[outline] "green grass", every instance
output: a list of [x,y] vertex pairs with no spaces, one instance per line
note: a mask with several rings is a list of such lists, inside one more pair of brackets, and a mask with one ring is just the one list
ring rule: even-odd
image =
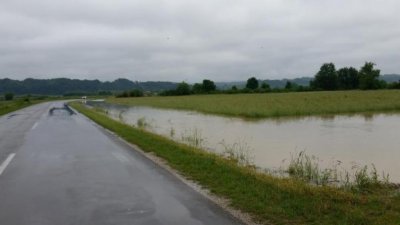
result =
[[192,110],[206,113],[251,118],[259,118],[289,116],[323,115],[349,113],[400,111],[400,90],[378,90],[376,91],[348,91],[314,92],[280,93],[254,94],[242,94],[228,95],[224,94],[214,95],[202,95],[161,97],[127,98],[110,98],[106,100],[109,102],[127,105],[136,105],[187,110]]
[[88,108],[78,103],[71,103],[73,107],[100,125],[116,133],[129,142],[136,144],[145,151],[150,152],[166,160],[169,165],[188,178],[197,182],[210,190],[215,194],[229,199],[233,207],[240,209],[251,214],[255,220],[265,223],[271,222],[277,224],[400,224],[400,195],[387,190],[383,190],[364,193],[353,192],[331,187],[310,185],[300,180],[285,178],[278,178],[257,172],[251,168],[240,166],[232,160],[224,159],[217,155],[203,151],[187,145],[177,143],[160,136],[119,122],[108,117],[104,114]]
[[37,100],[33,101],[30,101],[28,102],[21,99],[17,99],[19,100],[5,101],[0,101],[0,116],[17,110],[30,106],[37,103],[42,102]]

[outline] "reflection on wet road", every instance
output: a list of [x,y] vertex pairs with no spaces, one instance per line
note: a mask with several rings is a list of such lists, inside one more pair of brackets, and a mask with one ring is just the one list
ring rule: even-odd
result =
[[159,167],[114,137],[96,126],[90,121],[79,114],[72,114],[61,102],[36,105],[19,111],[13,116],[7,115],[0,118],[0,163],[2,170],[0,174],[0,224],[15,225],[29,225],[116,224],[239,224],[236,220],[165,170]]

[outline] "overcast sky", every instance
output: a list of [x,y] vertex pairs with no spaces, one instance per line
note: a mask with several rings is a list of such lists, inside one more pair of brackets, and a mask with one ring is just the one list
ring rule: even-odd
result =
[[163,80],[196,82],[206,78],[218,81],[245,80],[251,75],[261,79],[290,78],[305,76],[313,76],[323,62],[334,62],[337,67],[354,66],[358,68],[366,61],[373,61],[385,73],[400,73],[400,1],[395,0],[215,0],[36,0],[0,0],[0,78],[8,77],[13,79],[62,77],[111,80],[122,77],[134,80]]

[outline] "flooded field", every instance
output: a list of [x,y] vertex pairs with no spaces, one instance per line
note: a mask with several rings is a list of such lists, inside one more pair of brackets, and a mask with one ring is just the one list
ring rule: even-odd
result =
[[272,170],[287,166],[292,155],[304,151],[308,154],[318,157],[321,166],[329,167],[339,162],[340,166],[347,169],[359,165],[375,165],[379,172],[389,173],[391,182],[400,182],[400,114],[383,114],[321,117],[311,117],[257,120],[247,120],[203,114],[194,112],[151,108],[147,107],[132,107],[110,104],[102,102],[88,102],[89,105],[102,108],[113,118],[128,124],[141,127],[161,135],[215,152],[222,153],[233,149],[242,153],[257,166]]

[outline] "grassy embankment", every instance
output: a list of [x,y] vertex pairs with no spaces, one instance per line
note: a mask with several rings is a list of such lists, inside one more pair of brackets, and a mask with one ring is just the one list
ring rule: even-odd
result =
[[326,115],[349,113],[374,112],[383,112],[400,110],[400,90],[378,90],[376,91],[343,91],[321,92],[276,93],[258,94],[242,94],[228,95],[224,94],[214,95],[202,95],[161,97],[125,98],[110,98],[106,100],[109,102],[127,105],[137,105],[188,110],[192,110],[206,113],[251,118],[259,118],[289,116]]
[[16,99],[18,100],[6,101],[0,101],[0,116],[17,110],[42,102],[44,102],[39,100],[29,101],[25,101],[21,99]]
[[275,224],[400,224],[400,195],[387,190],[374,190],[363,192],[346,191],[341,189],[325,186],[315,186],[299,180],[286,178],[278,178],[265,174],[257,173],[254,169],[240,166],[234,161],[182,144],[177,143],[160,136],[119,122],[111,119],[102,113],[85,107],[78,103],[72,103],[73,107],[102,126],[116,133],[129,142],[136,144],[145,151],[150,152],[166,160],[169,165],[188,178],[197,182],[215,194],[229,199],[233,207],[240,209],[253,215],[256,220],[264,223],[271,222]]

